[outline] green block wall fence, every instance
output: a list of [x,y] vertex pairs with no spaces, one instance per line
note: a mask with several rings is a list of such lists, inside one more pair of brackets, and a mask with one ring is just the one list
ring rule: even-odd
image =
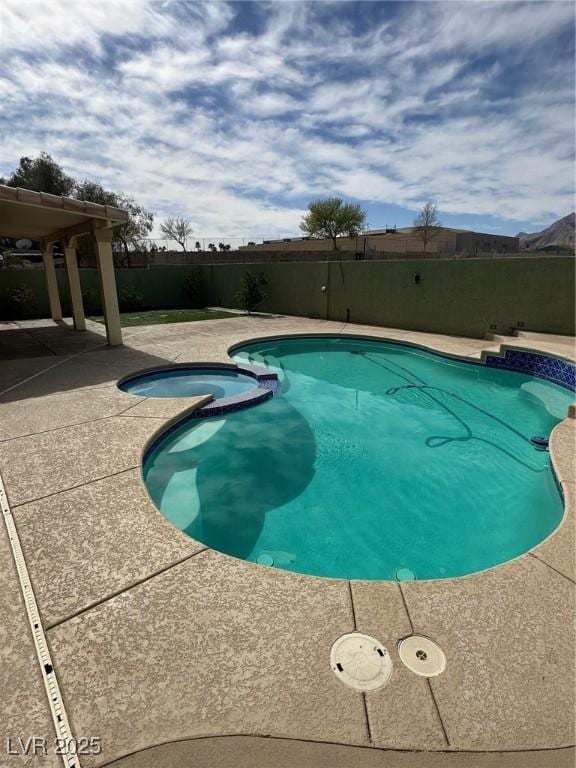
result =
[[[571,257],[515,257],[510,258],[433,260],[288,262],[189,266],[152,266],[144,268],[118,268],[116,272],[121,306],[133,310],[135,301],[141,309],[183,308],[191,305],[184,286],[186,278],[196,269],[202,274],[203,296],[206,306],[239,307],[236,295],[245,271],[263,273],[267,281],[267,298],[260,307],[261,311],[399,328],[481,338],[488,332],[505,333],[518,327],[533,331],[570,335],[575,334],[575,260]],[[49,317],[43,269],[7,269],[0,272],[0,311],[3,319],[7,319],[8,296],[16,289],[29,291],[32,298],[27,309],[27,317]],[[100,310],[98,272],[94,269],[81,269],[80,273],[87,314],[97,314]],[[58,269],[57,274],[64,313],[70,312],[65,269]]]

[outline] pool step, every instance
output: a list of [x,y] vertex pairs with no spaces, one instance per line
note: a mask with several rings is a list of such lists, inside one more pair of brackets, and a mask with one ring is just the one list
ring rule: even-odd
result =
[[514,342],[514,336],[506,336],[498,334],[486,333],[484,338],[485,340],[500,344],[510,344]]
[[574,337],[549,334],[536,332],[515,330],[514,333],[514,337],[531,340],[549,342],[556,344],[561,344],[573,348],[575,344],[575,341]]

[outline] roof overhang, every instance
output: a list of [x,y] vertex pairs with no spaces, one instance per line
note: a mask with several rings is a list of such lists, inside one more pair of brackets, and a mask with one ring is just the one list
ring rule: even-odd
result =
[[127,212],[119,208],[18,188],[0,185],[0,236],[14,238],[26,238],[39,241],[50,242],[88,233],[100,228],[111,228],[127,222],[129,217]]

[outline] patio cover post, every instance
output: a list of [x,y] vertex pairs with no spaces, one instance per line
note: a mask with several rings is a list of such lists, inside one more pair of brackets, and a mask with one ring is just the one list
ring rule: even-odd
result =
[[97,258],[101,287],[102,302],[108,345],[122,345],[122,335],[115,274],[112,250],[112,230],[97,228],[93,233],[97,254]]
[[62,313],[56,274],[53,257],[53,243],[42,243],[42,255],[48,296],[51,316],[54,321],[62,320]]
[[74,236],[64,243],[65,264],[67,272],[74,325],[75,331],[82,331],[86,330],[85,316],[84,311],[81,287],[76,251],[76,238]]

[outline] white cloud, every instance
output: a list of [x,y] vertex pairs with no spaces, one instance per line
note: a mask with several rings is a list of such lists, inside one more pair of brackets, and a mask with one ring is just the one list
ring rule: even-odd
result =
[[[358,31],[339,16],[340,3],[332,3],[333,19],[328,27],[319,25],[313,14],[329,6],[286,2],[263,5],[264,24],[257,35],[237,30],[233,19],[243,5],[185,3],[130,0],[87,4],[80,0],[54,0],[50,3],[2,0],[0,96],[6,121],[0,151],[0,172],[10,172],[21,155],[47,150],[73,175],[92,178],[134,196],[160,215],[188,215],[194,220],[197,235],[250,237],[297,233],[302,200],[330,193],[413,208],[433,197],[444,213],[485,215],[518,220],[548,221],[566,213],[572,206],[573,95],[570,64],[561,58],[540,67],[548,37],[567,26],[569,3],[411,3],[400,6],[399,15]],[[515,64],[528,51],[539,63],[514,88],[502,89],[508,59]],[[478,64],[478,56],[489,54],[485,63]]]
[[48,3],[43,0],[3,0],[0,10],[2,55],[18,51],[38,53],[38,49],[47,52],[57,52],[69,46],[80,44],[96,52],[101,52],[102,35],[110,33],[118,37],[128,34],[145,34],[147,30],[162,28],[166,30],[166,19],[155,13],[151,4],[144,0],[101,0],[97,3],[76,2],[72,0],[52,0]]
[[[185,34],[191,41],[201,42],[205,34],[219,32],[233,16],[232,8],[226,3],[214,2],[195,2],[191,3],[149,0],[100,0],[93,2],[78,0],[2,0],[0,7],[0,36],[3,55],[12,52],[40,52],[57,53],[68,47],[79,45],[101,54],[103,37],[109,34],[118,40],[125,36],[134,36],[154,40],[172,40]],[[178,16],[169,11],[185,7],[189,22],[184,28]]]

